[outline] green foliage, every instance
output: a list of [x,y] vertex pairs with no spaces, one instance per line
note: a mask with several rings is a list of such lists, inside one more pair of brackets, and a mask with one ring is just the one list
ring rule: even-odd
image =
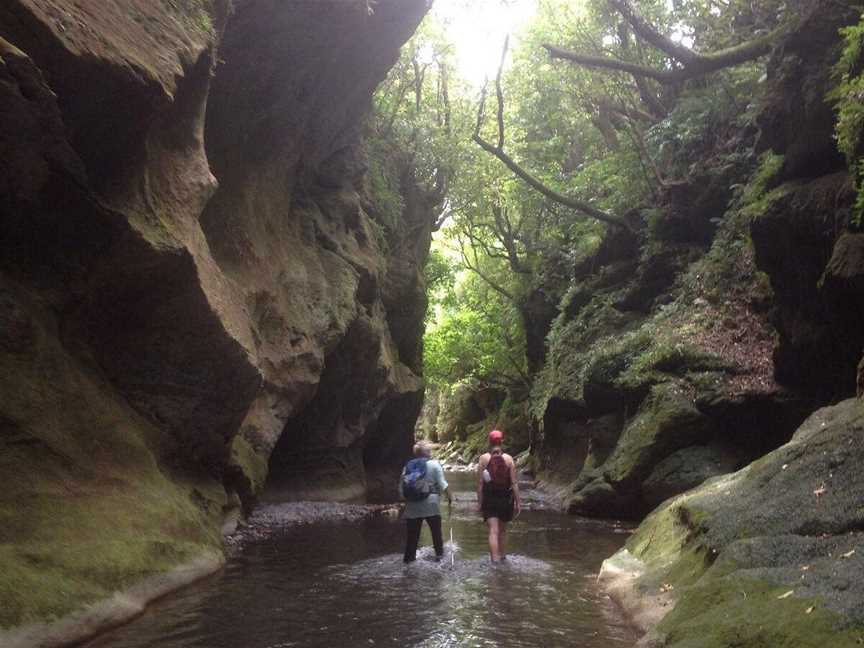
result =
[[[476,94],[458,81],[449,67],[450,127],[442,137],[440,107],[431,100],[440,96],[440,61],[447,61],[446,31],[429,21],[410,46],[377,103],[381,115],[396,115],[394,130],[407,143],[421,132],[424,146],[414,147],[430,169],[451,168],[447,195],[448,223],[435,239],[451,265],[458,265],[447,288],[434,296],[426,337],[427,377],[440,382],[495,375],[524,379],[524,346],[527,335],[519,312],[540,289],[554,303],[569,293],[548,337],[549,360],[534,386],[537,396],[560,389],[577,399],[597,347],[639,328],[636,318],[615,308],[625,289],[598,290],[588,283],[573,291],[573,268],[597,249],[606,226],[546,200],[495,159],[469,142],[476,114]],[[666,117],[661,119],[628,74],[587,68],[549,59],[544,43],[661,68],[669,65],[666,55],[647,45],[637,46],[631,27],[602,0],[542,0],[532,21],[510,52],[503,76],[505,149],[527,171],[545,185],[620,216],[643,206],[658,228],[666,215],[656,201],[666,191],[661,180],[683,180],[701,174],[726,178],[725,169],[752,164],[751,140],[740,134],[752,126],[763,73],[762,64],[744,64],[672,90],[649,81],[645,92],[654,94]],[[774,28],[785,12],[781,0],[759,3],[731,0],[720,6],[699,0],[645,0],[638,8],[661,32],[689,39],[695,48],[703,51],[736,45],[756,31]],[[675,360],[706,364],[686,349],[660,343],[651,345],[630,373],[634,376],[660,371]],[[411,80],[417,80],[417,62],[432,61],[426,69],[436,80],[438,91],[399,105],[400,97],[412,97]],[[498,141],[494,92],[491,87],[481,134],[490,142]],[[439,273],[439,257],[430,262],[430,276]]]
[[384,141],[372,138],[367,145],[368,165],[367,179],[371,202],[374,207],[371,214],[377,223],[388,231],[395,231],[401,219],[401,215],[404,208],[404,199],[400,191],[398,172],[391,158],[388,154],[388,147]]
[[857,195],[853,215],[853,224],[858,228],[864,227],[864,20],[858,24],[841,30],[845,40],[845,47],[841,57],[834,70],[836,86],[829,94],[829,99],[835,103],[838,119],[835,130],[839,149],[845,155],[856,184]]
[[469,379],[475,379],[503,384],[519,380],[525,360],[518,354],[522,344],[519,316],[507,301],[489,292],[474,276],[462,272],[457,278],[454,274],[444,272],[433,296],[433,313],[424,336],[424,375],[432,384],[449,385]]
[[784,164],[784,156],[777,155],[769,151],[761,156],[759,167],[750,180],[740,193],[733,210],[735,217],[740,218],[747,222],[760,218],[769,210],[772,204],[791,189],[788,185],[776,186],[781,175]]
[[739,157],[750,153],[740,149],[748,145],[742,140],[739,133],[753,124],[757,104],[751,100],[759,91],[761,69],[754,65],[746,65],[716,75],[712,83],[690,88],[679,97],[674,108],[667,117],[648,131],[647,139],[652,155],[665,175],[671,178],[684,178],[690,174],[692,166],[705,164],[720,165],[739,162]]
[[213,24],[212,20],[213,8],[213,0],[162,0],[168,9],[179,15],[182,22],[189,27],[209,35],[213,35]]
[[777,154],[772,151],[766,151],[759,160],[759,166],[744,189],[741,198],[740,203],[745,206],[759,201],[770,191],[776,187],[780,175],[784,167],[785,157]]
[[424,273],[428,292],[436,302],[442,303],[452,295],[455,287],[456,278],[454,268],[452,264],[440,250],[433,248],[430,252],[430,254],[424,269]]

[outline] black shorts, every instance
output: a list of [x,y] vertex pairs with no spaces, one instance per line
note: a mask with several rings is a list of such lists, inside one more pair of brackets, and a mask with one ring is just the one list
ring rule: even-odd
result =
[[491,517],[497,518],[504,522],[509,522],[512,520],[514,511],[514,502],[511,490],[505,493],[489,492],[484,491],[483,496],[482,509],[482,513],[484,521]]

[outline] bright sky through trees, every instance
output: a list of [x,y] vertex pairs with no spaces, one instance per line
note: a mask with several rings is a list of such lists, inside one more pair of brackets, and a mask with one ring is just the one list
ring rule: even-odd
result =
[[506,35],[510,34],[512,39],[518,38],[519,33],[535,13],[537,8],[537,0],[435,0],[432,11],[445,27],[447,36],[454,46],[459,75],[478,89],[486,77],[494,77],[500,60],[501,49]]

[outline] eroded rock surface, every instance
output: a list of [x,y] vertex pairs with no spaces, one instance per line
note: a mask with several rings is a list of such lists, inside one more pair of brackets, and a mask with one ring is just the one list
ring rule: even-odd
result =
[[[363,490],[370,455],[382,471],[405,453],[422,400],[419,338],[426,304],[421,270],[428,248],[436,197],[423,195],[406,169],[406,210],[389,229],[376,221],[375,197],[366,187],[361,129],[371,96],[428,8],[425,0],[364,2],[251,0],[200,2],[14,0],[0,7],[0,301],[3,305],[0,339],[0,479],[9,486],[0,497],[2,559],[0,626],[7,627],[56,616],[218,545],[222,512],[255,503],[269,475],[289,497],[337,457],[337,480],[327,479],[322,496],[355,495]],[[85,547],[93,559],[83,564],[74,557]]]

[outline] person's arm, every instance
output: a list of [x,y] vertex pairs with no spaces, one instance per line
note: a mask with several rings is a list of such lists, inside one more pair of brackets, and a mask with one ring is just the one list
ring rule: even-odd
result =
[[514,500],[514,515],[518,515],[521,510],[521,499],[515,462],[511,456],[510,460],[511,484]]
[[405,500],[405,498],[403,490],[403,478],[405,474],[405,468],[403,468],[402,472],[401,472],[398,484],[398,491],[400,499]]
[[442,468],[438,462],[438,469],[437,474],[439,491],[447,498],[448,505],[452,505],[452,496],[449,490],[449,485],[444,476],[443,467]]
[[485,468],[484,459],[485,455],[481,455],[478,461],[477,482],[477,494],[478,510],[482,510],[483,496],[483,472]]

